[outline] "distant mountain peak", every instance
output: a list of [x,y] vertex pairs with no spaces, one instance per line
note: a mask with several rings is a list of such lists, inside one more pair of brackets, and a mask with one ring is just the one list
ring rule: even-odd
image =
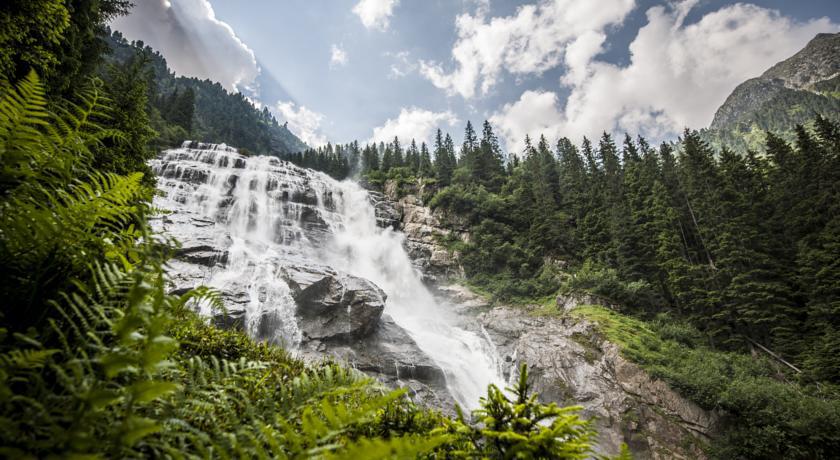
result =
[[710,140],[738,149],[754,147],[763,140],[763,132],[769,130],[783,134],[792,132],[795,125],[807,123],[819,115],[834,119],[840,118],[840,33],[819,33],[802,50],[766,70],[761,76],[747,80],[736,87],[717,111],[707,133]]
[[840,33],[819,33],[804,48],[791,57],[778,63],[762,74],[761,78],[777,79],[783,81],[786,87],[793,89],[802,89],[811,90],[814,84],[840,75]]

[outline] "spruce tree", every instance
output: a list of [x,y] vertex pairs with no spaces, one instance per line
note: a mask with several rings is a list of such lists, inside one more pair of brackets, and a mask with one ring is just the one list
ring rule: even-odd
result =
[[[451,182],[454,165],[451,161],[451,158],[448,151],[447,152],[448,145],[444,140],[440,129],[438,129],[436,133],[434,148],[434,163],[436,176],[438,181],[441,186],[448,186]],[[451,143],[451,140],[447,134],[447,138]]]
[[505,173],[501,148],[489,122],[485,120],[482,132],[482,137],[477,148],[474,148],[471,152],[471,158],[465,162],[472,180],[474,182],[482,185],[489,190],[496,192],[500,189],[503,182]]
[[396,166],[395,157],[393,148],[393,144],[388,144],[384,149],[382,156],[381,165],[381,170],[386,173],[390,172],[390,170]]
[[478,142],[475,131],[470,121],[468,119],[465,129],[464,137],[460,153],[460,157],[457,163],[457,167],[465,167],[471,170],[476,169],[476,151],[478,147]]
[[421,144],[418,165],[418,175],[421,177],[430,177],[433,173],[433,168],[431,159],[428,147],[426,143],[422,142]]
[[417,174],[419,168],[419,164],[420,156],[416,143],[415,139],[412,138],[409,148],[406,150],[405,161],[405,166],[408,167],[412,174]]
[[399,140],[397,136],[395,136],[391,146],[392,147],[393,163],[390,167],[401,167],[405,165],[404,153]]

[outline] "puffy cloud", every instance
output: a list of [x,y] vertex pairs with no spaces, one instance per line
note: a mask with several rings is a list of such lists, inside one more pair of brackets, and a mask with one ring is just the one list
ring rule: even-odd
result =
[[503,106],[501,110],[492,116],[489,120],[504,140],[509,152],[517,152],[523,148],[525,136],[528,135],[537,140],[542,133],[552,140],[557,138],[561,135],[560,130],[564,120],[563,114],[557,108],[558,97],[554,92],[546,91],[525,91],[518,101]]
[[141,40],[159,51],[165,56],[170,67],[178,74],[217,81],[230,90],[246,91],[252,95],[256,93],[255,80],[260,72],[253,51],[239,39],[229,25],[217,19],[209,0],[144,0],[136,3],[129,16],[118,18],[111,24],[113,28],[122,32],[128,39]]
[[374,128],[372,138],[368,141],[377,142],[391,142],[394,137],[398,137],[402,143],[408,143],[413,138],[418,142],[425,141],[429,143],[436,129],[442,125],[454,126],[458,121],[457,117],[450,111],[442,112],[435,112],[415,107],[402,108],[396,119],[389,119],[381,126]]
[[362,23],[366,28],[371,29],[386,30],[389,25],[391,15],[392,16],[394,8],[398,5],[399,0],[362,0],[354,6],[352,11],[359,17]]
[[332,44],[331,50],[330,67],[343,66],[347,64],[348,58],[345,50],[344,50],[341,45]]
[[288,128],[303,141],[310,146],[315,147],[328,143],[326,137],[320,129],[324,116],[319,113],[290,101],[288,102],[278,101],[275,107],[275,111],[279,116],[281,122],[288,122]]
[[[470,98],[475,96],[478,87],[484,95],[499,81],[503,70],[518,76],[541,73],[562,63],[567,47],[577,43],[576,55],[585,50],[592,52],[593,39],[598,39],[595,49],[599,50],[607,27],[621,23],[634,6],[634,0],[605,0],[601,1],[573,0],[543,0],[539,4],[521,6],[513,16],[486,19],[487,7],[479,7],[475,13],[460,14],[456,19],[457,39],[451,53],[457,69],[448,73],[441,64],[434,62],[420,62],[420,71],[433,85],[445,90],[450,94]],[[578,42],[582,36],[586,36],[587,48]]]
[[[580,34],[565,50],[566,72],[561,81],[571,91],[563,107],[555,107],[553,111],[546,105],[556,93],[526,91],[517,102],[503,106],[493,117],[508,141],[521,148],[519,143],[526,133],[541,131],[562,134],[577,140],[584,135],[595,137],[603,131],[639,133],[655,140],[676,135],[685,127],[698,128],[708,126],[716,109],[739,83],[760,74],[775,63],[794,54],[819,32],[836,31],[839,27],[826,18],[797,22],[775,11],[748,4],[730,5],[709,13],[693,24],[684,24],[684,19],[695,2],[689,1],[666,7],[658,6],[647,10],[647,24],[641,28],[630,46],[630,63],[624,67],[596,60],[604,38],[595,34]],[[536,119],[532,112],[546,113],[546,121]]]

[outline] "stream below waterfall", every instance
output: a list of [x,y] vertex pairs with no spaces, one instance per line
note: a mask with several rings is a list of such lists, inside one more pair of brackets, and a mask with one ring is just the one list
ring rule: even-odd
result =
[[[322,173],[298,167],[269,156],[244,156],[224,145],[187,143],[182,148],[167,150],[151,162],[161,193],[153,202],[156,207],[171,211],[158,229],[190,245],[186,258],[194,263],[173,262],[171,269],[184,278],[189,271],[196,284],[204,284],[229,294],[225,299],[242,308],[245,328],[251,336],[281,342],[294,353],[305,339],[299,324],[298,310],[289,285],[279,273],[287,267],[314,264],[370,281],[387,293],[383,316],[388,315],[444,373],[446,390],[463,407],[474,409],[490,382],[504,387],[499,359],[492,343],[487,336],[463,324],[470,319],[455,315],[453,306],[431,294],[404,248],[404,236],[398,231],[378,226],[376,212],[368,192],[352,181],[339,182]],[[203,315],[212,316],[213,312],[204,307]],[[269,312],[274,319],[270,322],[264,320]]]

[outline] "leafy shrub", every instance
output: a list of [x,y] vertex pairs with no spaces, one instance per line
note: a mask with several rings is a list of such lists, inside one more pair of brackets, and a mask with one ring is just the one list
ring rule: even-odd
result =
[[650,292],[650,286],[645,280],[640,280],[629,282],[622,280],[616,269],[601,266],[587,259],[580,268],[566,278],[561,286],[561,291],[568,292],[585,292],[605,300],[612,304],[621,305],[636,305],[643,304],[646,294]]

